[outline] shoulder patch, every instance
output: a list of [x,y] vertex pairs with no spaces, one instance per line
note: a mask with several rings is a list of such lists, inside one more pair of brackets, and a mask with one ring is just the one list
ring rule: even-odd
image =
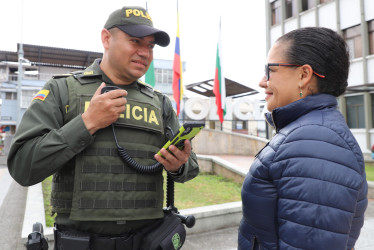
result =
[[34,97],[32,100],[32,101],[35,100],[39,100],[44,101],[45,99],[48,95],[50,91],[48,90],[40,90]]

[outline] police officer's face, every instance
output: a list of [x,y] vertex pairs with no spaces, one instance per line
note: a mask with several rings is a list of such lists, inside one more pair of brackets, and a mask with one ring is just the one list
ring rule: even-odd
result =
[[108,42],[108,48],[107,52],[109,56],[109,61],[111,68],[119,78],[125,81],[133,82],[138,79],[145,74],[149,67],[153,59],[153,49],[155,45],[155,40],[153,35],[140,38],[132,37],[118,29],[115,28],[110,31],[111,35]]

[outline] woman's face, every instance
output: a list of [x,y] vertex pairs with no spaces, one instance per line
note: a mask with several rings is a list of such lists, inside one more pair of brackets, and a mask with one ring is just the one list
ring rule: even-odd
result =
[[[297,100],[301,98],[300,93],[299,83],[301,80],[299,67],[293,66],[269,66],[269,78],[266,82],[266,75],[259,84],[259,86],[265,89],[265,93],[266,95],[265,99],[267,103],[267,109],[271,111],[276,108],[284,106]],[[268,56],[268,63],[290,63],[285,59],[285,54],[287,50],[289,45],[283,42],[276,42],[270,50]]]

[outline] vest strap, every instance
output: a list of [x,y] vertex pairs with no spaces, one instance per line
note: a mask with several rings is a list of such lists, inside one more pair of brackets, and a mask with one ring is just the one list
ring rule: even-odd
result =
[[109,181],[107,182],[81,182],[80,185],[80,190],[83,191],[156,191],[156,184],[154,183],[144,183],[122,182],[113,182]]
[[108,200],[88,199],[80,199],[80,201],[79,208],[84,209],[131,209],[150,208],[155,208],[156,206],[156,200]]
[[[119,157],[117,148],[87,148],[81,153],[85,156],[110,156]],[[156,152],[153,152],[141,150],[130,150],[126,149],[127,153],[133,158],[144,158],[148,159],[151,158],[151,160]]]
[[52,182],[52,189],[58,192],[71,192],[73,191],[74,183],[72,182],[62,183],[58,183]]
[[135,171],[123,165],[113,164],[100,164],[94,163],[90,164],[86,163],[82,166],[82,173],[103,173],[122,174],[133,174],[136,172]]
[[[79,209],[129,209],[152,208],[156,208],[157,200],[108,200],[88,199],[80,199]],[[72,209],[72,200],[63,200],[51,199],[51,205],[57,208],[61,208]]]
[[71,209],[72,207],[72,200],[67,200],[55,199],[51,198],[51,205],[56,208],[58,208]]

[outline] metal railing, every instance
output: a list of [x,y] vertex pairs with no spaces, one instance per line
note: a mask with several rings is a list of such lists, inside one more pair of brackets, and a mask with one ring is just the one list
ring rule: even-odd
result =
[[[45,73],[40,73],[36,75],[30,75],[26,74],[22,76],[22,79],[25,80],[36,80],[47,81],[52,78],[52,76],[55,74]],[[8,77],[5,77],[6,80],[5,81],[13,82],[17,82],[18,80],[18,75],[16,74],[9,74]]]

